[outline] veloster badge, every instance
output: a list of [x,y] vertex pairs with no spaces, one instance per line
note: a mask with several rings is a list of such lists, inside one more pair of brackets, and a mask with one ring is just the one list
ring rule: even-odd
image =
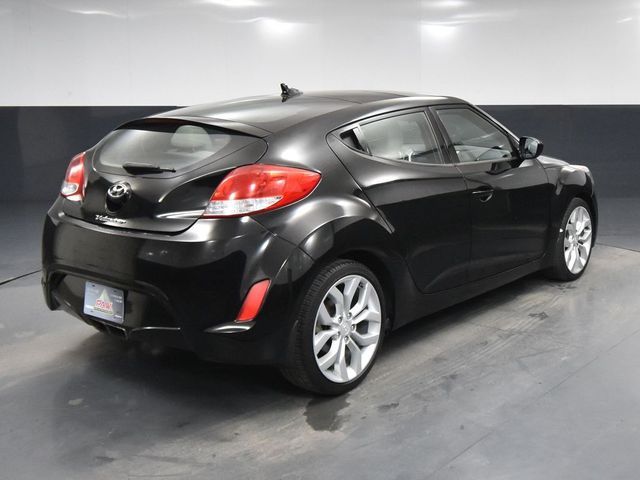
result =
[[114,223],[122,225],[126,224],[126,220],[118,218],[100,214],[96,214],[95,216],[95,220],[98,221],[105,223]]

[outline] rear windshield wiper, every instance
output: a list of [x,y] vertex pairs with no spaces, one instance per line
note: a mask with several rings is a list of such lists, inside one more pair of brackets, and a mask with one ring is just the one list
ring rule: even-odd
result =
[[123,169],[130,173],[154,173],[173,172],[177,171],[173,168],[169,167],[160,167],[159,165],[155,165],[146,163],[141,163],[127,162],[122,165]]

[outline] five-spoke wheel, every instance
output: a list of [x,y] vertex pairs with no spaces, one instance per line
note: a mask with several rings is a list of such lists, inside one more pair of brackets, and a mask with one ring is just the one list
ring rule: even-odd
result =
[[338,260],[323,268],[315,277],[303,297],[299,311],[288,365],[282,369],[283,374],[293,383],[305,389],[324,394],[340,394],[354,388],[366,375],[372,366],[384,336],[385,328],[385,303],[381,285],[372,271],[364,265],[351,260]]
[[551,278],[564,281],[577,279],[584,271],[588,264],[593,244],[594,235],[591,210],[588,204],[582,198],[573,198],[569,204],[561,221],[560,226],[551,256],[551,263],[547,273]]
[[590,214],[585,207],[580,205],[575,208],[570,214],[564,230],[564,256],[567,267],[571,273],[577,274],[583,270],[586,265],[590,255],[591,247],[592,226]]
[[313,340],[315,359],[320,370],[330,381],[342,383],[355,379],[370,363],[377,348],[381,329],[381,314],[379,297],[372,283],[361,275],[348,275],[336,282],[328,291],[320,304],[316,315]]

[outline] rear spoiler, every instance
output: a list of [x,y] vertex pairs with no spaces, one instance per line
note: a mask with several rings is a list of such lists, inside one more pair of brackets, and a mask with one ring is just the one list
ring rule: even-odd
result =
[[271,132],[254,126],[232,121],[208,117],[192,116],[175,116],[159,114],[155,116],[147,117],[127,122],[117,127],[117,129],[127,128],[131,128],[136,126],[169,123],[202,125],[214,127],[234,133],[240,133],[240,134],[263,138],[271,134]]

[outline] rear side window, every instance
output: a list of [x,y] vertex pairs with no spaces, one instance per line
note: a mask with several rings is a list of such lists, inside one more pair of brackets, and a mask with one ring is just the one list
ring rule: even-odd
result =
[[356,135],[354,130],[348,130],[350,131],[343,132],[340,137],[344,144],[353,149],[362,151],[364,150],[359,141]]
[[256,140],[254,137],[237,134],[206,126],[175,123],[152,123],[148,124],[137,124],[116,130],[106,137],[98,152],[98,164],[109,169],[120,168],[126,163],[140,163],[153,165],[165,169],[181,171],[202,165],[234,151]]
[[460,162],[469,162],[499,160],[509,159],[518,155],[508,137],[494,125],[478,114],[467,108],[436,109],[437,114],[454,146]]
[[439,149],[433,132],[424,113],[416,112],[377,120],[360,126],[369,151],[371,155],[389,159],[420,163],[438,164],[442,162]]

